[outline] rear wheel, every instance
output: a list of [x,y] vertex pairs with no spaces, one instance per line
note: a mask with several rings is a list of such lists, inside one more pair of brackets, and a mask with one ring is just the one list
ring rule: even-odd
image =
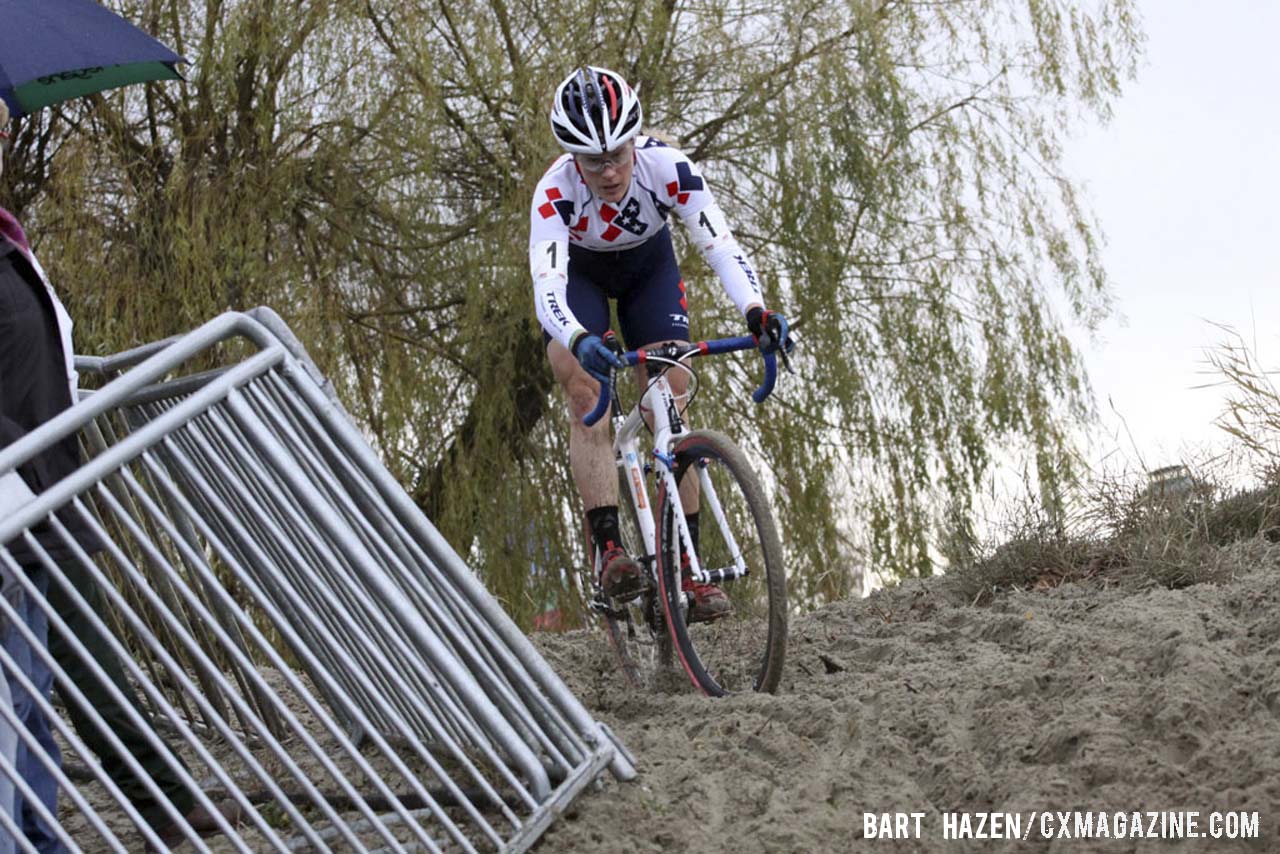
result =
[[773,516],[758,479],[742,451],[724,434],[710,430],[693,432],[679,438],[673,450],[677,483],[694,476],[701,483],[697,558],[702,569],[720,573],[729,580],[716,582],[729,599],[733,610],[711,622],[687,622],[692,596],[684,591],[681,576],[682,553],[675,512],[680,503],[662,487],[658,500],[658,561],[659,597],[681,665],[701,691],[710,696],[749,691],[774,692],[780,682],[785,656],[787,629],[786,583],[781,546]]
[[638,597],[620,603],[597,594],[597,606],[601,611],[607,635],[614,649],[620,670],[628,683],[637,688],[656,688],[661,674],[670,669],[673,661],[671,636],[653,586],[642,537],[634,503],[630,500],[624,471],[619,470],[619,528],[623,547],[645,567],[645,591]]

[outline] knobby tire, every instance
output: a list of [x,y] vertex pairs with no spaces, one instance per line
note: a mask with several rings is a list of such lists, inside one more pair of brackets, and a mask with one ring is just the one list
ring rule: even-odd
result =
[[[734,613],[711,622],[687,625],[680,579],[680,544],[665,479],[660,479],[658,502],[658,593],[678,658],[692,681],[708,697],[751,690],[772,693],[778,688],[785,660],[787,632],[786,583],[781,544],[770,506],[746,455],[724,433],[702,429],[679,437],[673,450],[677,483],[699,470],[699,461],[704,461],[726,513],[734,539],[745,556],[752,574],[720,585],[734,605]],[[705,568],[731,564],[727,542],[704,499],[699,510],[700,529],[699,558]]]

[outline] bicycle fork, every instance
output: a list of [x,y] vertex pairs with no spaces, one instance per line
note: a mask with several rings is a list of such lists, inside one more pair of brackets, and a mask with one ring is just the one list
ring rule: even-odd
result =
[[[652,453],[658,477],[677,510],[672,521],[680,548],[669,556],[677,560],[682,551],[689,558],[689,576],[696,583],[717,584],[748,575],[749,569],[736,542],[723,507],[703,460],[696,463],[701,500],[709,508],[734,562],[729,566],[705,569],[695,549],[679,495],[679,487],[675,471],[676,461],[671,451],[679,437],[690,432],[679,416],[674,395],[665,376],[659,376],[646,392],[644,400],[653,416],[654,449]],[[640,464],[639,430],[641,419],[638,406],[627,418],[617,417],[615,421],[617,463],[626,473],[626,479],[639,519],[647,555],[657,557],[657,523],[652,512],[646,512],[645,470]]]

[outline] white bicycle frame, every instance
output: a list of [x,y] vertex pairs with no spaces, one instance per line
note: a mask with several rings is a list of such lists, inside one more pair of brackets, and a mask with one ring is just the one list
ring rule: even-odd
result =
[[[615,461],[618,467],[624,472],[630,498],[640,530],[650,572],[654,572],[657,549],[657,522],[646,484],[646,467],[641,460],[641,432],[645,426],[642,412],[647,407],[652,414],[654,445],[651,456],[655,470],[677,510],[675,517],[679,537],[690,560],[689,574],[696,583],[712,583],[748,575],[748,568],[705,467],[698,469],[701,504],[710,509],[733,556],[734,565],[711,572],[704,569],[692,545],[675,475],[675,459],[671,451],[677,438],[690,432],[678,410],[678,401],[664,373],[649,383],[641,400],[626,414],[613,417]],[[682,363],[670,362],[682,368]]]

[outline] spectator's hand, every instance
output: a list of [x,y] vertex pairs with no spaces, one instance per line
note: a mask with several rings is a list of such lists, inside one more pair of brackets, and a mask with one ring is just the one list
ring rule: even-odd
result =
[[620,368],[624,367],[622,360],[606,345],[599,335],[589,334],[580,338],[574,345],[574,354],[585,371],[601,383],[606,383],[610,381],[609,368]]
[[780,349],[785,353],[790,353],[794,346],[789,334],[789,328],[786,319],[781,313],[768,311],[758,307],[752,307],[748,312],[746,318],[749,331],[755,339],[759,350],[764,354],[777,353]]

